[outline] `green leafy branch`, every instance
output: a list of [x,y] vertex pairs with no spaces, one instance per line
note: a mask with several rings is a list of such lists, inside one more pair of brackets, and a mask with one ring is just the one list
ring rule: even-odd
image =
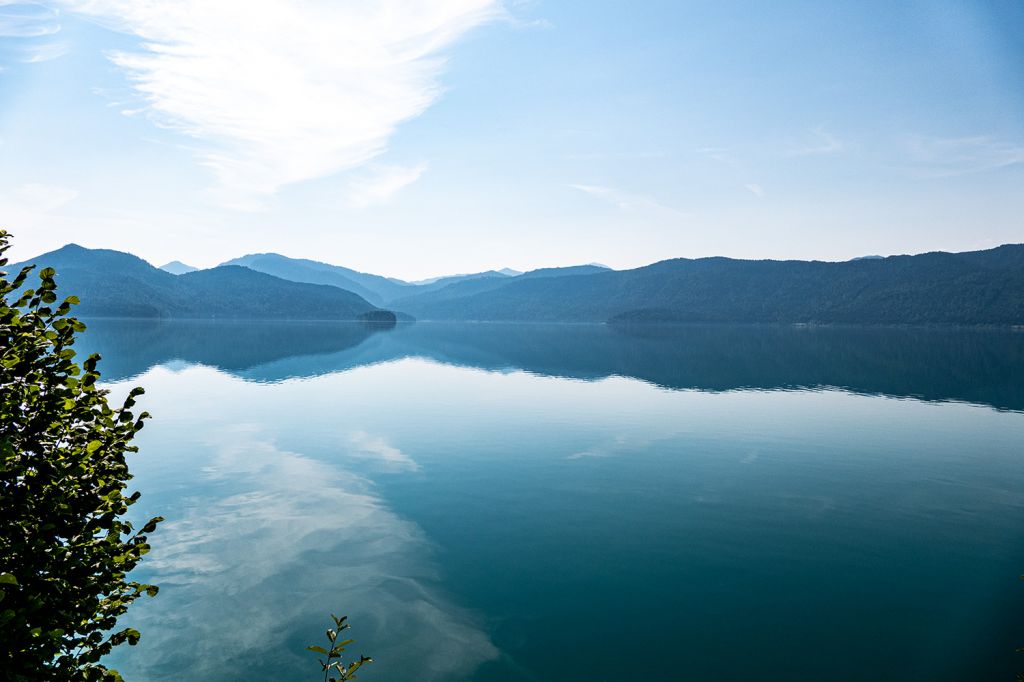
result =
[[[372,662],[372,658],[360,655],[359,659],[349,664],[345,664],[342,659],[345,649],[354,642],[353,638],[338,641],[339,634],[350,628],[346,616],[339,618],[332,614],[332,618],[335,624],[335,629],[328,629],[325,634],[329,644],[329,648],[313,645],[306,647],[307,650],[318,654],[325,655],[327,659],[318,659],[322,667],[325,682],[343,682],[356,679],[355,672],[364,664]],[[338,677],[330,676],[336,672]]]

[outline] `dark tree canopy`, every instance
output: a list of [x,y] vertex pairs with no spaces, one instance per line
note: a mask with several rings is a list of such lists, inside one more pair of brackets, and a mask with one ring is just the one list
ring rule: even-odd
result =
[[[98,354],[77,365],[72,344],[86,326],[69,313],[78,300],[72,296],[58,303],[53,268],[40,270],[38,286],[27,285],[32,267],[26,267],[10,279],[0,271],[0,675],[9,680],[78,680],[121,679],[101,664],[100,658],[120,643],[136,644],[140,634],[129,627],[112,633],[117,619],[140,594],[156,595],[157,587],[128,580],[127,575],[150,549],[146,536],[162,518],[156,517],[137,530],[123,517],[140,494],[125,491],[131,476],[124,457],[138,449],[130,444],[149,414],[134,415],[131,410],[142,389],[134,389],[119,409],[109,407],[106,391],[96,388]],[[0,229],[0,269],[7,265],[8,233]]]

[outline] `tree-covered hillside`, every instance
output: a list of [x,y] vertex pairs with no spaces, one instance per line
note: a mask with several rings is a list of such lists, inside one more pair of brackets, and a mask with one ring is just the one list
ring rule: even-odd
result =
[[[400,284],[380,277],[397,291],[417,293],[389,301],[388,307],[419,319],[440,320],[604,322],[688,322],[1024,325],[1024,245],[1008,245],[985,251],[861,259],[845,262],[746,260],[716,258],[668,260],[632,270],[614,271],[595,266],[543,269],[515,276],[469,276],[441,286]],[[63,286],[82,295],[82,315],[122,317],[249,319],[359,319],[380,309],[359,295],[335,286],[294,281],[239,266],[225,266],[179,275],[164,272],[129,254],[70,245],[32,260],[42,266],[56,266]],[[280,257],[290,269],[301,261]],[[335,278],[337,271],[324,269],[324,277]]]
[[82,301],[78,311],[81,316],[210,319],[356,319],[379,309],[356,294],[331,286],[292,282],[238,266],[226,266],[179,275],[165,272],[130,254],[110,250],[88,249],[75,245],[68,245],[56,251],[41,255],[28,262],[44,267],[55,267],[60,287],[79,296]]
[[247,255],[225,262],[221,266],[241,266],[290,281],[334,286],[355,293],[376,305],[382,305],[388,301],[406,295],[410,285],[402,282],[377,275],[359,272],[351,269],[311,260],[291,258],[273,253]]
[[990,250],[955,254],[937,253],[842,262],[752,261],[717,258],[668,260],[632,270],[602,272],[574,277],[514,278],[498,287],[447,299],[404,299],[400,309],[421,319],[453,320],[616,321],[903,324],[1024,324],[1024,245],[1009,245]]
[[514,281],[520,281],[533,279],[587,275],[611,271],[606,267],[594,265],[543,268],[510,276],[495,272],[444,278],[430,285],[421,285],[416,287],[411,295],[396,299],[391,304],[399,310],[415,309],[425,309],[437,303],[456,300],[480,293],[499,289]]

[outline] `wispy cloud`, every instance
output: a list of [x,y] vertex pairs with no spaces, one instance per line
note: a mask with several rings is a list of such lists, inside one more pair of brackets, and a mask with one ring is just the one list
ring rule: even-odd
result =
[[350,448],[349,452],[359,457],[375,460],[381,464],[386,471],[418,471],[420,467],[411,457],[392,445],[382,437],[371,435],[363,431],[356,431],[349,435]]
[[686,213],[675,208],[664,204],[649,196],[627,192],[606,186],[583,184],[571,184],[570,187],[574,189],[613,206],[622,211],[652,210],[671,213],[677,216],[686,217]]
[[268,195],[289,184],[356,168],[382,154],[398,125],[422,114],[443,92],[439,80],[446,64],[442,53],[467,31],[503,13],[498,0],[388,0],[372,3],[341,3],[325,0],[307,2],[222,0],[213,3],[205,0],[64,0],[61,5],[142,40],[139,51],[111,53],[112,62],[125,70],[157,123],[203,141],[199,160],[213,171],[221,186],[234,195]]
[[378,164],[370,167],[364,176],[352,180],[349,185],[346,202],[349,207],[360,209],[385,202],[402,189],[418,180],[428,168],[427,164],[423,163],[412,166],[392,165],[384,165]]
[[70,51],[70,44],[60,41],[46,41],[24,48],[22,52],[23,57],[22,61],[26,63],[36,63],[53,60],[63,56]]
[[53,35],[61,30],[57,11],[40,5],[36,3],[22,2],[7,2],[0,0],[0,38],[29,38]]
[[583,160],[587,161],[596,160],[641,160],[667,158],[670,154],[660,151],[636,151],[634,152],[597,152],[571,153],[565,154],[559,157],[568,160]]
[[0,0],[0,69],[3,61],[27,63],[47,61],[65,55],[69,48],[67,43],[56,38],[61,31],[60,14],[58,10],[35,2],[12,2]]
[[574,452],[565,459],[574,460],[596,458],[606,458],[616,456],[646,448],[652,442],[650,438],[633,436],[621,434],[606,442],[596,444],[586,449]]
[[825,130],[821,125],[809,132],[808,138],[808,142],[803,145],[789,151],[789,156],[814,156],[833,155],[842,152],[846,149],[845,143],[835,135]]
[[1024,163],[1024,143],[1003,141],[989,136],[938,137],[914,136],[907,139],[904,145],[911,162],[911,172],[914,176],[926,178],[951,177],[990,171]]
[[28,183],[15,188],[12,193],[12,198],[27,210],[37,212],[47,212],[55,210],[65,205],[78,197],[79,191],[69,188],[39,183]]
[[0,213],[4,226],[10,226],[18,236],[19,252],[25,256],[36,255],[27,246],[40,237],[44,232],[48,234],[58,224],[62,222],[59,210],[79,196],[79,191],[70,188],[40,183],[26,183],[0,192]]
[[756,197],[759,198],[763,198],[765,195],[765,191],[761,185],[756,183],[750,183],[743,186]]
[[699,154],[717,162],[731,166],[737,166],[737,161],[730,148],[724,147],[719,147],[710,146],[698,148],[695,151]]

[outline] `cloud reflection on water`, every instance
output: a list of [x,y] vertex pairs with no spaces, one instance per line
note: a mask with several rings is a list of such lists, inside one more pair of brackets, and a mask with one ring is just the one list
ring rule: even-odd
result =
[[[157,601],[132,611],[133,623],[144,632],[143,649],[113,663],[133,679],[293,679],[299,670],[317,671],[316,657],[302,650],[306,644],[319,643],[330,612],[351,615],[358,652],[375,655],[374,680],[400,679],[396,671],[417,670],[417,680],[463,678],[481,664],[499,655],[473,613],[448,601],[440,591],[431,545],[417,525],[395,515],[369,492],[369,481],[335,466],[277,447],[258,425],[243,425],[223,431],[209,442],[209,460],[178,513],[169,513],[147,566],[147,578],[163,588]],[[380,439],[362,433],[356,449],[382,451],[384,460],[406,467],[416,464]]]

